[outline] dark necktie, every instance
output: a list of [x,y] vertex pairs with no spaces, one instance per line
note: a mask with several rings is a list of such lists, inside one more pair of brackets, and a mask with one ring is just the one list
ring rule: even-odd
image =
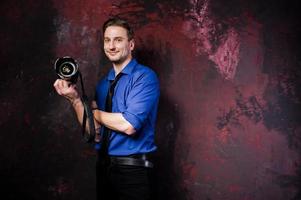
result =
[[[108,112],[112,112],[112,100],[114,93],[114,89],[116,85],[122,74],[123,73],[119,73],[115,78],[114,80],[110,82],[110,86],[107,94],[106,99],[105,111]],[[110,141],[111,129],[108,128],[104,126],[103,130],[102,139],[102,143],[100,151],[101,155],[106,156],[108,155],[108,150]]]

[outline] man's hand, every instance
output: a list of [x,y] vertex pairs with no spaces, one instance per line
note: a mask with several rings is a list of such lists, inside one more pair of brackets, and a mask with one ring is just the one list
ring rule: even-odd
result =
[[76,85],[69,82],[61,79],[57,79],[53,85],[57,93],[62,96],[68,99],[72,104],[79,100],[80,100],[79,94],[76,89]]

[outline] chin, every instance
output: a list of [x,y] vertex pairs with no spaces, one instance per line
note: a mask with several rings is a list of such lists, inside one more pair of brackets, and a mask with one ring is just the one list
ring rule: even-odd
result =
[[114,63],[119,64],[125,61],[126,59],[122,57],[108,57],[110,61]]
[[120,63],[121,61],[121,59],[117,58],[109,58],[110,61],[114,63]]
[[120,58],[116,57],[114,57],[107,55],[107,58],[111,61],[113,62],[114,60],[114,62],[120,60]]

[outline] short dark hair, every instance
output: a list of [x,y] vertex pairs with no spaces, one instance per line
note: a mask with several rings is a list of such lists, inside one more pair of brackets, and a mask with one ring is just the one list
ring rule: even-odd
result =
[[129,25],[128,21],[127,21],[124,19],[122,19],[118,17],[112,17],[114,18],[109,18],[103,25],[103,34],[104,34],[106,29],[110,26],[119,26],[125,28],[127,31],[128,39],[130,40],[134,38],[134,32],[130,25]]

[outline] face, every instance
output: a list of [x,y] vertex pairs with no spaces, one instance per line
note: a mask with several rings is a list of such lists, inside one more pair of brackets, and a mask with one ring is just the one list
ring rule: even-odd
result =
[[132,54],[131,53],[134,48],[134,41],[132,40],[129,41],[126,29],[122,27],[118,26],[110,26],[106,28],[104,35],[104,50],[106,55],[110,61],[117,64],[121,64],[131,59],[132,58]]

